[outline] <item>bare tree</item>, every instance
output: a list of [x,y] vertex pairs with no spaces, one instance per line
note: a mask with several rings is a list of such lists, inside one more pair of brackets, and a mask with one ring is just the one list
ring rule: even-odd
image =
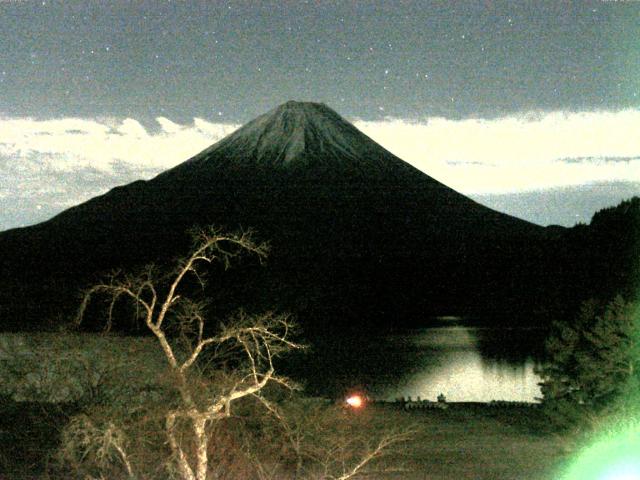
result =
[[[111,328],[116,302],[123,297],[133,303],[146,326],[156,338],[164,354],[176,391],[177,400],[164,415],[164,427],[172,456],[172,468],[182,480],[206,480],[209,467],[210,435],[211,425],[230,416],[237,401],[244,398],[253,398],[272,408],[262,392],[269,383],[276,383],[288,388],[292,386],[289,380],[275,373],[273,359],[284,352],[302,347],[291,339],[293,324],[288,316],[271,313],[255,316],[241,311],[227,324],[220,324],[213,334],[208,334],[204,303],[189,300],[182,291],[189,276],[204,286],[204,266],[218,262],[227,267],[232,259],[244,253],[250,253],[263,260],[268,252],[267,244],[254,242],[250,232],[228,235],[212,229],[197,231],[193,248],[189,256],[179,261],[173,270],[164,275],[156,267],[148,267],[139,275],[129,275],[115,272],[104,282],[93,286],[85,292],[78,314],[78,324],[82,321],[92,296],[106,295],[109,301],[107,329]],[[209,352],[208,360],[226,358],[230,352],[238,354],[242,361],[234,365],[231,374],[222,375],[213,382],[207,383],[199,372],[198,362]],[[129,478],[135,476],[129,457],[124,450],[125,441],[110,441],[109,445],[116,447],[118,457],[125,465]]]

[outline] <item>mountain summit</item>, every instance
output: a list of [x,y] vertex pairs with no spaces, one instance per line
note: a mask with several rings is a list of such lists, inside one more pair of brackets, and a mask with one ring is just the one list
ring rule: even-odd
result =
[[288,102],[255,119],[192,158],[150,180],[134,182],[78,205],[39,225],[0,233],[0,273],[8,283],[0,292],[0,316],[34,324],[46,317],[75,308],[76,290],[96,278],[97,273],[115,268],[131,269],[150,262],[165,263],[188,250],[189,237],[184,233],[195,226],[214,225],[227,230],[252,227],[273,246],[268,269],[244,271],[242,280],[214,284],[211,294],[227,292],[216,304],[222,305],[231,298],[238,298],[241,305],[294,311],[303,323],[329,328],[339,325],[400,325],[427,315],[456,314],[490,315],[523,309],[522,292],[537,291],[535,286],[544,275],[536,266],[545,229],[482,206],[402,161],[366,136],[330,108],[318,103]]
[[230,160],[274,167],[283,167],[312,158],[318,161],[328,162],[336,160],[358,162],[365,158],[380,147],[326,105],[318,103],[289,101],[258,117],[224,139],[195,157],[191,162],[205,162],[212,156],[221,156]]

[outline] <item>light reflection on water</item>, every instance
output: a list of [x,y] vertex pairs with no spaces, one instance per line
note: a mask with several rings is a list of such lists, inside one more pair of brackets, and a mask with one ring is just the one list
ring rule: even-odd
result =
[[370,386],[370,393],[375,398],[390,400],[409,397],[435,401],[439,394],[444,394],[448,401],[471,401],[486,402],[497,400],[532,402],[540,397],[539,377],[534,371],[537,361],[532,349],[526,352],[528,331],[515,329],[509,330],[486,329],[475,327],[454,326],[430,328],[403,334],[389,339],[391,344],[408,346],[407,354],[413,355],[415,362],[410,371],[399,376],[380,378]]

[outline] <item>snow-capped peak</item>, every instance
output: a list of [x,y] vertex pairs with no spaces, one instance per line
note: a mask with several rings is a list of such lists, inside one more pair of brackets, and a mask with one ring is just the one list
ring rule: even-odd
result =
[[287,166],[303,159],[305,163],[316,161],[328,162],[332,161],[347,162],[354,162],[361,166],[369,160],[379,164],[380,160],[389,161],[393,156],[330,108],[321,103],[288,101],[250,122],[232,134],[198,155],[193,161],[203,162],[221,155],[235,163],[268,166]]

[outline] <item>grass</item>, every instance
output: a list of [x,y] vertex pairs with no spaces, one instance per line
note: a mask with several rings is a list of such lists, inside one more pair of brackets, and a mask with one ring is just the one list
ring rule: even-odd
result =
[[562,438],[548,431],[544,417],[538,409],[518,406],[492,407],[480,404],[450,404],[447,410],[411,410],[406,412],[390,406],[375,406],[391,425],[409,417],[419,428],[415,440],[403,446],[392,460],[403,464],[405,471],[389,474],[378,474],[374,478],[414,480],[420,479],[429,480],[554,480],[554,474],[567,458]]
[[[394,452],[380,461],[381,471],[386,466],[403,466],[400,471],[375,473],[367,478],[391,480],[401,479],[406,480],[554,480],[554,474],[567,458],[562,438],[547,431],[544,418],[538,409],[515,406],[492,407],[480,404],[450,404],[447,410],[415,410],[405,411],[394,405],[372,404],[367,406],[367,417],[377,419],[371,422],[371,430],[404,425],[416,425],[418,432],[413,441],[402,445]],[[0,397],[0,480],[37,479],[43,470],[48,455],[56,446],[58,428],[65,423],[66,413],[63,409],[34,404],[16,404],[5,399]]]

